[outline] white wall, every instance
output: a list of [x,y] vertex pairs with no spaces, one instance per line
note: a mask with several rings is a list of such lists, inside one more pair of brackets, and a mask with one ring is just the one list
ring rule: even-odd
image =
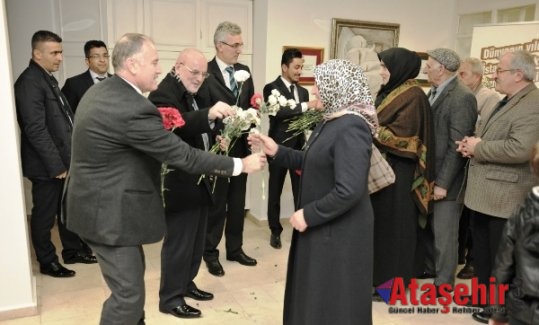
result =
[[31,315],[37,312],[37,306],[35,290],[35,281],[32,274],[26,218],[19,152],[18,129],[14,107],[13,84],[9,48],[8,34],[4,3],[0,2],[0,91],[3,95],[1,96],[0,123],[0,151],[2,155],[2,185],[0,189],[0,255],[3,261],[0,273],[0,320],[6,318]]

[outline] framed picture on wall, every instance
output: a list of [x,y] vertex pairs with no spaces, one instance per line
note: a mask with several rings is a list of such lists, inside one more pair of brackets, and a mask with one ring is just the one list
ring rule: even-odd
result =
[[291,46],[283,46],[283,51],[290,48],[295,48],[302,52],[304,60],[304,64],[302,74],[299,81],[300,85],[314,85],[314,67],[319,64],[321,64],[324,56],[324,48],[309,47]]
[[331,51],[330,56],[332,59],[336,58],[347,59],[351,56],[355,56],[365,50],[373,50],[378,53],[389,48],[398,46],[400,24],[352,20],[336,18],[332,18]]

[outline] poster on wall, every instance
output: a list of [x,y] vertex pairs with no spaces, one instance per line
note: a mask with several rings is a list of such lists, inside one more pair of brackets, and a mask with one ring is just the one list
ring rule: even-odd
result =
[[493,75],[497,68],[500,55],[509,51],[525,50],[534,55],[536,68],[535,79],[535,84],[539,87],[539,21],[535,22],[515,23],[506,24],[486,25],[475,26],[473,30],[470,56],[478,58],[484,63],[484,78],[483,82],[487,87],[492,88],[496,87]]

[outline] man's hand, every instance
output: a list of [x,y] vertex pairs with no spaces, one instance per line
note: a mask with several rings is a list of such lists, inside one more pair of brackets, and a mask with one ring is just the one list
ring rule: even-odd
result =
[[308,109],[312,110],[316,110],[319,111],[323,109],[323,106],[320,100],[314,99],[315,100],[310,100],[307,104]]
[[300,232],[302,232],[306,230],[308,226],[306,223],[304,216],[303,209],[299,209],[301,210],[297,210],[290,218],[289,221],[293,228]]
[[220,135],[218,135],[216,136],[216,140],[219,144],[219,148],[220,146],[221,151],[225,152],[227,151],[230,144],[228,140],[224,137]]
[[433,193],[433,199],[435,200],[439,200],[444,199],[447,195],[447,189],[442,188],[436,185],[435,185]]
[[463,157],[470,158],[474,156],[475,148],[476,144],[482,141],[481,138],[477,137],[469,137],[465,136],[461,141],[456,141],[457,147],[456,151],[461,153]]
[[64,171],[64,172],[60,174],[55,177],[57,179],[65,179],[67,175],[67,171]]
[[219,101],[213,106],[209,109],[208,115],[208,119],[212,121],[216,119],[222,119],[225,117],[235,114],[235,110],[229,105],[221,101]]
[[259,171],[264,168],[265,165],[267,160],[265,155],[261,153],[254,153],[244,158],[242,158],[242,162],[243,166],[242,171],[244,173],[251,173],[255,171]]
[[259,133],[251,133],[248,137],[248,142],[253,152],[258,151],[262,149],[265,154],[271,157],[275,156],[278,150],[278,146],[273,139],[269,137]]

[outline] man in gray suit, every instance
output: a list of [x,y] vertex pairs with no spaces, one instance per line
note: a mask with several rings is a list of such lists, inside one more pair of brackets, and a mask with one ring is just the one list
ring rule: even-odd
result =
[[262,169],[266,159],[257,153],[242,159],[213,155],[191,147],[171,132],[164,129],[160,112],[141,93],[157,89],[157,78],[160,73],[159,60],[155,45],[149,37],[139,34],[126,34],[120,38],[114,49],[112,60],[116,75],[90,88],[79,104],[73,135],[73,150],[65,203],[67,227],[81,236],[95,252],[104,278],[111,291],[111,296],[104,302],[100,324],[144,324],[144,277],[145,263],[142,245],[159,241],[163,236],[165,228],[164,212],[160,192],[160,169],[161,163],[196,174],[210,174],[222,176],[233,176]]
[[[459,152],[470,159],[464,202],[466,206],[472,210],[474,267],[480,284],[488,284],[502,232],[506,221],[523,201],[532,187],[538,184],[529,167],[529,152],[539,138],[539,91],[534,83],[536,70],[533,56],[524,50],[502,55],[495,74],[496,90],[506,95],[492,112],[481,124],[475,137],[466,137],[457,142]],[[488,323],[489,312],[483,311],[472,314],[475,320]]]
[[435,134],[435,165],[436,173],[433,197],[435,201],[430,225],[434,236],[434,254],[430,253],[434,260],[436,277],[434,283],[438,287],[444,284],[454,285],[457,264],[458,232],[462,204],[457,201],[457,197],[464,178],[464,168],[466,160],[456,152],[456,141],[473,134],[477,116],[477,102],[472,92],[458,81],[456,74],[460,64],[460,57],[451,49],[439,48],[428,52],[429,57],[424,70],[433,86],[428,95],[432,110]]

